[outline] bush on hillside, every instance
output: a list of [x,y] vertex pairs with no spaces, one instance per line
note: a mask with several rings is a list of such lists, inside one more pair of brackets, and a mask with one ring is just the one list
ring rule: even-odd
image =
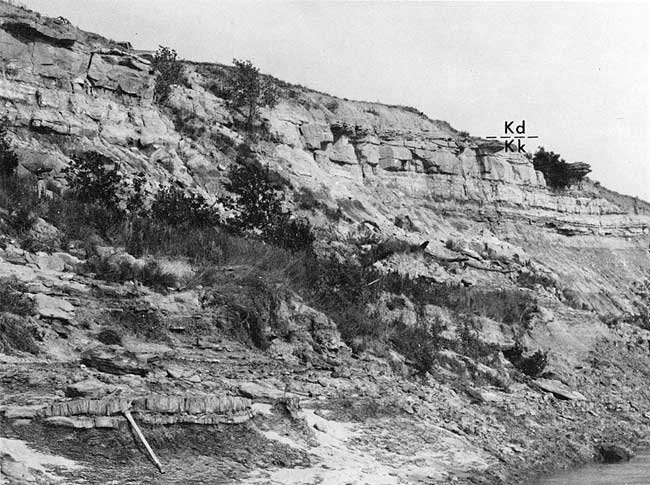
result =
[[292,219],[290,213],[283,210],[284,195],[283,191],[271,182],[268,168],[264,169],[244,156],[240,156],[238,160],[239,164],[232,168],[229,175],[229,181],[226,188],[235,196],[221,199],[225,207],[234,213],[226,222],[227,227],[236,234],[243,234],[254,235],[269,243],[295,251],[310,249],[314,239],[311,228],[308,223]]
[[110,339],[119,344],[122,340],[120,336],[123,332],[149,340],[160,341],[167,341],[167,326],[159,314],[155,309],[143,304],[140,302],[132,302],[117,310],[110,311],[107,316],[110,320],[111,326],[119,331],[112,330],[114,335],[109,335],[107,330],[102,331],[104,339]]
[[163,103],[167,100],[171,92],[171,86],[181,84],[182,80],[183,66],[181,62],[177,59],[177,52],[173,49],[163,46],[159,46],[152,62],[152,68],[157,72],[154,91],[154,99],[156,102]]
[[13,235],[18,237],[27,232],[32,226],[45,205],[46,201],[39,193],[36,181],[34,177],[23,177],[19,178],[11,176],[0,183],[0,207],[4,208],[7,212],[8,216],[5,220],[9,226],[8,228]]
[[35,342],[34,337],[36,333],[36,329],[28,323],[26,319],[10,313],[0,313],[0,352],[12,354],[16,351],[28,352],[34,354],[39,354],[39,349]]
[[589,165],[582,163],[568,163],[557,154],[552,151],[545,151],[544,147],[540,147],[533,157],[533,162],[535,170],[543,172],[547,185],[553,188],[565,188],[580,182],[590,171]]
[[517,341],[514,347],[504,350],[503,354],[515,367],[526,375],[534,378],[540,376],[546,367],[548,362],[548,353],[538,350],[528,356],[523,356],[527,349],[518,342]]
[[176,227],[183,226],[187,226],[195,228],[202,228],[212,226],[218,224],[220,220],[219,216],[213,208],[208,205],[204,197],[199,194],[188,194],[182,189],[176,186],[165,186],[159,190],[155,196],[151,206],[151,217],[154,221]]
[[25,296],[27,289],[25,285],[13,278],[2,278],[0,281],[0,311],[14,314],[22,316],[28,316],[32,314],[33,308],[33,302]]
[[395,327],[392,331],[391,342],[396,350],[412,362],[418,375],[423,376],[428,372],[431,372],[436,362],[437,354],[440,347],[439,337],[436,329],[420,323],[415,326],[408,326],[402,323],[396,323]]
[[6,127],[2,123],[0,126],[0,181],[5,182],[14,175],[18,166],[18,158],[12,148],[8,138]]
[[279,96],[277,88],[269,78],[261,75],[259,69],[248,60],[243,60],[233,59],[233,63],[235,68],[228,82],[226,98],[231,107],[244,109],[246,116],[246,128],[251,131],[259,116],[259,108],[265,106],[272,107],[277,104]]
[[119,164],[103,154],[93,151],[88,151],[74,156],[70,164],[64,171],[68,188],[64,198],[56,198],[48,204],[50,218],[54,221],[56,226],[62,228],[68,239],[83,238],[91,233],[99,232],[106,240],[110,231],[117,230],[127,214],[121,206],[121,200],[125,195],[126,186],[122,175],[119,170]]
[[64,171],[65,176],[68,186],[68,192],[71,197],[82,203],[97,205],[119,213],[120,195],[123,189],[123,177],[119,170],[119,164],[108,157],[96,151],[88,151],[74,156],[70,164]]

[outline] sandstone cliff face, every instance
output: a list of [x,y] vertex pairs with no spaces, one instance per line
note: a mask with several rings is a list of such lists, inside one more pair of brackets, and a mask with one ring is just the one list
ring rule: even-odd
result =
[[[117,43],[78,30],[60,20],[44,19],[18,8],[2,4],[0,38],[4,68],[0,85],[3,113],[18,134],[26,170],[47,179],[60,190],[60,171],[73,147],[97,147],[122,160],[135,170],[146,168],[156,180],[176,178],[190,187],[215,192],[220,176],[216,161],[222,155],[210,140],[199,143],[175,130],[173,121],[152,104],[153,75],[148,61]],[[374,103],[344,101],[299,88],[297,96],[285,100],[264,115],[276,145],[269,153],[304,178],[325,175],[327,187],[345,185],[354,194],[361,187],[389,187],[406,192],[409,197],[430,199],[440,204],[466,202],[489,209],[522,210],[533,216],[552,216],[564,220],[571,215],[598,216],[581,222],[589,228],[623,226],[636,232],[645,227],[642,221],[613,217],[625,212],[615,204],[594,195],[564,196],[547,190],[542,174],[534,170],[531,161],[519,154],[507,154],[482,139],[462,139],[447,123],[429,119],[413,110]],[[176,88],[168,104],[175,112],[202,124],[208,133],[241,140],[231,129],[233,120],[223,101],[204,88],[208,80],[198,74],[191,74],[187,86]]]
[[[585,247],[620,247],[611,237],[633,238],[615,253],[623,266],[636,268],[630,281],[643,275],[650,217],[646,205],[589,184],[572,191],[559,192],[548,189],[542,176],[525,156],[503,152],[491,141],[463,137],[445,122],[432,120],[412,109],[365,102],[342,100],[301,87],[284,87],[282,101],[273,109],[262,112],[269,137],[256,148],[260,158],[292,184],[295,209],[339,238],[369,230],[379,238],[397,238],[416,243],[431,239],[430,251],[444,252],[444,241],[452,235],[485,246],[493,238],[507,240],[515,232],[508,224],[532,226],[546,234],[583,237]],[[164,110],[152,102],[154,76],[148,60],[123,44],[78,30],[62,20],[53,20],[0,2],[0,57],[3,67],[0,79],[0,116],[7,119],[21,160],[21,172],[36,175],[51,192],[64,190],[62,171],[75,151],[95,149],[121,161],[127,172],[145,171],[152,182],[175,181],[213,200],[233,159],[232,147],[243,142],[245,134],[237,132],[237,113],[227,109],[225,101],[214,94],[210,86],[221,81],[216,73],[223,67],[187,63],[185,86],[175,86]],[[584,276],[580,283],[588,294],[615,293],[630,285],[627,277],[615,289],[610,281],[594,281],[591,273],[579,271],[568,279]],[[338,221],[327,220],[318,209],[300,201],[306,195],[344,216]],[[537,244],[540,238],[533,232],[528,239],[519,241],[521,252],[544,256]],[[566,261],[546,261],[552,269],[574,260],[572,249],[562,253]],[[566,249],[568,238],[553,242]]]

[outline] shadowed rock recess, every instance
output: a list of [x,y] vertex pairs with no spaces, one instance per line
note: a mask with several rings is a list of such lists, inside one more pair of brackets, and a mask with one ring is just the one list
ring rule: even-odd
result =
[[[226,233],[201,245],[213,255],[210,263],[172,251],[134,255],[113,232],[71,241],[54,212],[38,214],[27,233],[10,229],[20,215],[7,203],[0,210],[0,483],[208,483],[285,484],[350,483],[495,484],[526,483],[551,470],[602,459],[606,450],[626,450],[619,457],[649,446],[650,400],[646,377],[650,374],[650,205],[586,179],[565,189],[551,189],[528,157],[504,152],[494,141],[470,137],[411,108],[342,99],[270,78],[279,90],[278,104],[262,110],[254,134],[244,130],[245,114],[229,106],[226,86],[232,67],[185,61],[182,85],[173,85],[165,103],[154,103],[153,54],[77,29],[69,23],[0,2],[0,114],[19,162],[16,176],[30,182],[43,200],[60,200],[67,190],[65,170],[77,154],[94,150],[116,162],[128,182],[143,172],[145,198],[154,195],[159,184],[175,186],[220,210],[231,172],[244,146],[284,192],[284,210],[310,223],[315,239],[312,252],[295,254],[260,241]],[[129,410],[166,470],[161,475],[124,417]],[[153,258],[165,285],[140,276]],[[582,163],[571,168],[581,176],[589,169]],[[112,278],[102,276],[105,267],[113,268]],[[113,276],[128,267],[130,276]]]

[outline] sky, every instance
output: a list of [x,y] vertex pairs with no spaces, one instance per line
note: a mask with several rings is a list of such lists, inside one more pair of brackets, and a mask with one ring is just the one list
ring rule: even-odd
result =
[[183,59],[229,64],[235,58],[248,60],[275,77],[342,97],[416,107],[434,119],[447,120],[455,128],[477,136],[503,135],[505,121],[526,121],[526,135],[539,135],[538,142],[525,148],[533,152],[539,144],[562,155],[568,161],[582,161],[592,164],[592,177],[612,189],[650,201],[650,2],[636,3],[467,2],[233,1],[205,0],[21,0],[28,7],[50,16],[64,16],[80,28],[117,40],[129,40],[137,49],[156,49],[159,44],[175,48]]

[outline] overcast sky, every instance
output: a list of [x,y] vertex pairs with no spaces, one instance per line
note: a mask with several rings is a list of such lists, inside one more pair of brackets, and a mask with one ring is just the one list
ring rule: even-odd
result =
[[481,136],[502,134],[504,120],[526,120],[527,134],[540,136],[539,143],[526,148],[533,151],[538,144],[562,154],[566,160],[592,163],[592,177],[613,189],[650,200],[650,82],[650,9],[647,3],[487,3],[271,1],[163,0],[22,0],[29,7],[49,16],[63,16],[79,27],[118,40],[130,40],[135,48],[154,49],[160,44],[175,48],[184,59],[230,63],[234,57],[248,59],[273,76],[343,97],[415,106],[435,119],[447,120],[456,128]]

